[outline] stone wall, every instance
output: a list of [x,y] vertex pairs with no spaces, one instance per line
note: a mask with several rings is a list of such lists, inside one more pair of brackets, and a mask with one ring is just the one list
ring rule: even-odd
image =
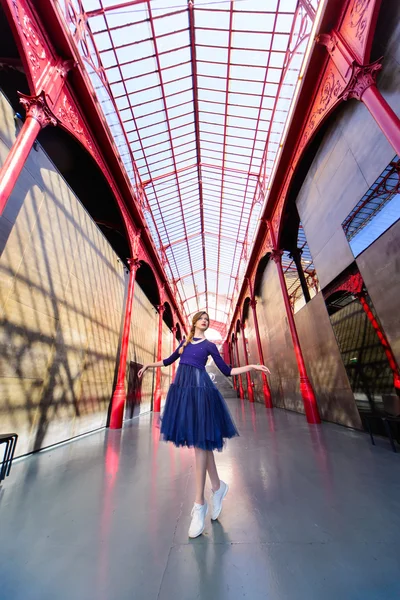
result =
[[[0,221],[0,415],[1,431],[16,431],[19,435],[17,455],[23,454],[104,426],[114,383],[117,357],[121,333],[127,276],[113,249],[39,145],[30,154]],[[156,312],[140,288],[136,284],[130,345],[128,361],[147,362],[155,360],[155,347],[158,323]],[[3,164],[16,135],[13,113],[8,101],[0,94],[0,160]],[[142,411],[150,409],[154,375],[147,375],[143,383]],[[164,377],[164,386],[168,380],[168,372]]]
[[[322,289],[355,260],[342,228],[343,221],[396,154],[363,103],[352,100],[342,105],[333,116],[298,195],[296,204]],[[316,393],[322,418],[353,427],[361,427],[359,416],[322,295],[320,293],[294,315],[308,372]],[[289,409],[304,412],[299,389],[299,377],[275,264],[270,261],[264,271],[257,311],[265,361],[271,370],[270,382],[274,405]],[[400,321],[398,317],[400,290],[400,223],[397,222],[356,259],[379,318],[399,362],[400,360]],[[372,59],[385,55],[384,66],[378,80],[378,87],[396,112],[400,113],[400,4],[385,0],[382,5]],[[246,329],[251,362],[258,362],[252,315],[250,311]],[[263,402],[261,380],[256,373],[253,377],[258,400]]]

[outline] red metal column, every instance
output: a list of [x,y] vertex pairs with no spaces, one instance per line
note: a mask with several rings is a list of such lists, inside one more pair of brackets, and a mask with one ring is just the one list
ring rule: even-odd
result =
[[127,361],[132,310],[134,294],[134,287],[137,269],[140,267],[140,263],[135,259],[128,259],[128,263],[130,268],[130,273],[128,285],[128,290],[125,308],[125,314],[122,339],[121,350],[118,369],[117,382],[112,399],[110,421],[109,427],[112,429],[118,429],[122,427],[124,410],[126,398],[125,383]]
[[360,291],[357,295],[360,301],[362,307],[374,329],[383,347],[389,363],[391,369],[393,373],[393,380],[396,391],[400,391],[400,375],[398,366],[389,343],[388,342],[384,333],[383,332],[368,303],[364,293]]
[[[232,366],[233,368],[234,364],[233,355],[233,349],[232,344],[233,343],[229,342],[229,347],[230,363]],[[236,376],[234,376],[232,377],[233,381],[233,386],[236,391],[237,389],[237,387]]]
[[[239,391],[239,395],[242,400],[244,399],[244,391],[243,386],[242,379],[241,375],[238,375]],[[237,362],[237,366],[240,367],[240,362],[238,346],[238,338],[236,334],[235,339],[235,345]]]
[[[173,353],[176,349],[176,339],[177,327],[173,325],[172,330],[173,339],[172,348]],[[172,381],[174,380],[176,369],[176,363],[175,361],[172,365]]]
[[[264,360],[259,328],[256,306],[257,302],[253,296],[250,302],[253,314],[253,318],[256,336],[259,358],[261,364],[264,364]],[[266,374],[262,371],[263,390],[265,405],[268,408],[273,408],[271,392]]]
[[318,407],[314,391],[308,377],[296,327],[293,314],[291,308],[281,261],[283,252],[280,250],[272,250],[271,257],[276,264],[288,321],[291,334],[300,377],[300,389],[308,423],[317,424],[321,422],[319,414]]
[[0,171],[0,217],[3,212],[9,198],[19,176],[25,164],[27,158],[40,130],[49,124],[56,125],[57,121],[46,104],[45,98],[44,94],[35,97],[21,96],[20,102],[26,107],[26,119]]
[[223,344],[223,357],[224,361],[228,364],[230,359],[229,354],[229,345],[228,341],[225,341]]
[[[248,392],[248,396],[249,402],[254,402],[254,395],[252,382],[251,377],[249,372],[246,372],[247,388]],[[246,365],[250,364],[249,363],[245,337],[245,327],[243,323],[240,324],[240,325],[242,333],[242,340],[244,356]]]
[[365,105],[395,150],[398,155],[400,155],[400,119],[391,108],[376,86],[377,85],[372,85],[366,89],[362,96],[362,100]]
[[[379,91],[376,85],[376,78],[378,73],[382,67],[380,61],[364,65],[357,64],[353,57],[347,57],[348,69],[351,65],[352,71],[352,76],[343,95],[343,99],[346,100],[353,98],[363,102],[384,134],[395,150],[398,155],[400,152],[400,119],[395,113]],[[343,58],[343,52],[339,55]]]
[[370,112],[374,119],[393,147],[398,155],[400,155],[400,120],[375,85],[370,85],[364,92],[361,99]]
[[[160,304],[157,308],[159,315],[158,334],[157,357],[157,362],[161,361],[162,357],[162,349],[163,321],[163,317],[165,306]],[[154,407],[153,409],[155,413],[159,413],[161,409],[161,370],[159,367],[156,372],[156,382],[154,400]]]

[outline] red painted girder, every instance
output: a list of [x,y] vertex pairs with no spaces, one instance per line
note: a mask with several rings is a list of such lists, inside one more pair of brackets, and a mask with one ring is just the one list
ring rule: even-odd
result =
[[[162,71],[156,41],[156,37],[151,9],[151,5],[150,0],[146,0],[150,19],[150,25],[152,33],[155,50],[155,58],[160,79],[161,87],[162,99],[166,115],[168,115],[166,98],[164,86],[162,78]],[[170,142],[172,155],[175,171],[177,171],[177,166],[176,164],[173,146],[173,140],[169,123],[167,118],[166,124]],[[178,191],[179,195],[181,211],[181,217],[186,236],[187,234],[185,219],[180,191],[180,185],[178,177],[176,177]],[[193,271],[192,261],[189,244],[187,244],[188,257],[191,268]],[[193,285],[196,286],[196,283],[193,276]]]
[[204,277],[206,300],[206,309],[208,313],[208,299],[207,268],[205,244],[204,207],[203,197],[202,174],[200,165],[201,161],[200,132],[199,119],[198,89],[197,76],[197,64],[196,55],[195,34],[193,0],[188,0],[189,31],[190,47],[190,52],[192,68],[192,77],[193,99],[194,111],[195,133],[197,164],[199,195],[199,201],[202,243],[202,248],[204,271]]
[[[254,156],[257,135],[260,123],[264,92],[267,84],[268,69],[270,63],[271,53],[269,53],[265,72],[261,100],[258,111],[257,120],[257,125],[254,134],[252,153],[249,165],[251,168],[251,162]],[[272,111],[271,117],[269,123],[265,145],[264,155],[269,147],[269,139],[273,122],[273,118],[276,110],[282,79],[282,70],[280,82],[278,86],[277,93]],[[271,43],[271,47],[272,47],[276,30],[276,25],[278,16],[278,9],[275,13]],[[245,243],[241,250],[241,255],[239,261],[239,269],[244,257],[244,252],[248,250]],[[250,217],[246,225],[245,239],[248,243],[249,228],[250,224]],[[233,307],[234,295],[233,293],[229,303],[230,309],[231,311]],[[248,188],[248,181],[245,190],[244,197],[246,197]],[[256,188],[253,200],[253,206],[257,192]],[[235,265],[236,252],[236,248],[235,251],[233,263]],[[257,180],[261,177],[259,172]],[[277,8],[279,9],[279,0]],[[287,49],[285,54],[287,57]],[[288,43],[288,48],[289,46],[290,40]]]
[[[95,141],[104,156],[105,161],[110,173],[104,175],[108,178],[112,174],[124,200],[129,208],[134,224],[142,230],[142,241],[149,253],[149,260],[155,271],[165,283],[169,291],[169,295],[178,314],[182,313],[181,309],[172,292],[159,256],[149,232],[147,224],[137,203],[132,201],[132,186],[127,178],[116,153],[108,128],[94,98],[92,87],[88,83],[83,64],[70,31],[66,29],[64,22],[57,10],[53,0],[35,0],[35,7],[41,18],[47,32],[46,41],[55,40],[57,48],[61,48],[63,53],[63,59],[74,59],[75,65],[72,82],[74,93],[81,106],[85,108],[85,116],[92,132],[96,132]],[[182,323],[186,320],[182,314]],[[111,94],[110,98],[114,102]]]
[[[223,208],[225,176],[226,143],[227,135],[228,111],[228,104],[230,77],[230,69],[231,55],[233,16],[233,2],[230,3],[229,20],[229,29],[228,46],[227,67],[225,93],[225,109],[223,131],[223,154],[222,167],[221,190],[219,205],[219,228],[217,254],[217,271],[219,271],[221,247],[222,218]],[[216,295],[218,300],[219,281],[219,277],[217,277],[216,284]],[[252,164],[250,160],[249,165]]]

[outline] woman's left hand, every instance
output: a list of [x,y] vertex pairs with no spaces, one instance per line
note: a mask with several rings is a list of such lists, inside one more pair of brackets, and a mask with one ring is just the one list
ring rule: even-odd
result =
[[270,370],[264,365],[252,365],[252,367],[254,370],[263,372],[269,374],[271,374]]
[[141,379],[148,368],[147,364],[146,366],[145,364],[139,371],[137,375],[139,379]]

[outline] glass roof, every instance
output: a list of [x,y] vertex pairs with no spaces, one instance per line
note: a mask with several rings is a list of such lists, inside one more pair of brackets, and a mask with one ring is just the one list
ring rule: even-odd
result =
[[303,64],[319,0],[235,0],[231,1],[173,0],[70,0],[66,3],[59,0],[96,92],[126,170],[140,199],[143,212],[167,273],[178,293],[187,317],[202,308],[208,311],[214,327],[223,334],[238,293],[266,197],[269,179],[274,168]]

